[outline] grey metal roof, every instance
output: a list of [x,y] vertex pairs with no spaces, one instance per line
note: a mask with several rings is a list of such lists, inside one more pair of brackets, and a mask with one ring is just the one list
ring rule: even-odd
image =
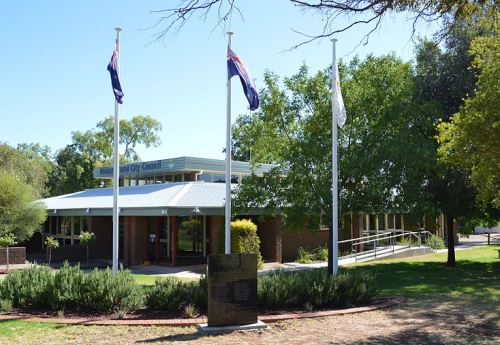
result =
[[[156,184],[119,188],[119,201],[120,215],[187,215],[199,212],[206,215],[222,215],[224,211],[225,199],[225,184],[221,183],[195,182],[180,182],[174,183]],[[113,193],[111,188],[97,188],[40,200],[47,207],[49,215],[112,215]],[[233,183],[233,190],[237,185]]]
[[[120,175],[124,177],[133,176],[151,176],[155,174],[180,172],[187,171],[200,171],[218,173],[224,173],[225,169],[225,160],[201,158],[184,156],[176,158],[125,164],[120,164]],[[252,167],[254,173],[259,175],[277,166],[272,164],[259,164],[253,167],[249,162],[232,161],[232,172],[235,174],[248,174],[252,173]],[[109,166],[94,169],[94,178],[111,178],[113,174],[113,166]]]

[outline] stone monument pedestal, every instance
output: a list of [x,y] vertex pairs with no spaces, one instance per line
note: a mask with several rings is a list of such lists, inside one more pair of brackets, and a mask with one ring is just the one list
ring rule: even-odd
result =
[[226,332],[238,330],[246,330],[268,328],[265,324],[257,320],[257,256],[254,254],[228,254],[226,255],[209,255],[208,260],[207,278],[208,288],[208,321],[206,325],[201,325],[202,332]]

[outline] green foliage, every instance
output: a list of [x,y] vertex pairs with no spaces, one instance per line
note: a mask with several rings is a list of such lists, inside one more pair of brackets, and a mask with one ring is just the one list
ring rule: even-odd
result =
[[81,301],[83,306],[95,311],[103,312],[107,312],[119,310],[132,310],[142,305],[143,301],[143,296],[140,287],[136,284],[135,280],[129,270],[124,270],[122,266],[115,275],[109,268],[99,271],[97,268],[86,276],[81,291],[82,296]]
[[328,259],[328,248],[325,244],[325,246],[321,246],[311,250],[308,250],[302,247],[299,247],[297,251],[297,257],[296,261],[300,263],[304,263],[305,264],[310,263],[314,261],[327,261]]
[[375,283],[374,277],[370,274],[366,272],[341,272],[333,276],[329,276],[325,270],[316,270],[296,272],[277,272],[267,275],[259,277],[258,284],[258,301],[259,307],[265,310],[288,308],[300,308],[308,305],[312,308],[335,307],[367,304],[376,294]]
[[79,236],[80,243],[83,245],[87,246],[91,244],[95,239],[95,233],[91,232],[83,231]]
[[492,31],[488,35],[475,37],[472,41],[470,52],[474,57],[472,64],[473,68],[480,71],[478,75],[475,93],[467,98],[463,106],[448,122],[441,122],[438,126],[439,133],[437,138],[440,145],[438,151],[442,161],[470,174],[470,181],[477,191],[476,200],[484,211],[494,207],[498,215],[500,208],[500,176],[498,172],[500,168],[500,145],[498,145],[498,139],[500,135],[500,116],[498,110],[500,106],[500,67],[498,63],[500,56],[500,16],[497,12],[487,19]]
[[[340,64],[341,85],[348,115],[346,125],[339,132],[339,164],[341,172],[339,190],[343,209],[355,212],[371,212],[375,210],[421,212],[427,198],[424,186],[435,155],[435,147],[432,135],[433,121],[422,113],[430,111],[413,97],[416,89],[412,65],[391,55],[379,57],[368,56],[364,61],[356,58],[348,65]],[[261,94],[261,109],[236,122],[234,129],[234,141],[244,157],[251,151],[252,163],[278,163],[278,167],[260,177],[255,175],[245,179],[245,183],[237,187],[235,204],[239,210],[244,211],[254,207],[266,207],[267,213],[273,215],[280,209],[284,228],[319,230],[321,217],[325,225],[331,223],[331,103],[330,80],[328,71],[310,75],[306,66],[302,66],[296,75],[282,80],[268,71],[265,76],[266,85]]]
[[60,245],[58,241],[54,237],[50,236],[48,236],[45,240],[45,246],[50,249],[55,249],[59,247]]
[[[72,133],[72,143],[56,153],[55,159],[57,167],[54,173],[51,187],[54,194],[64,194],[82,190],[88,188],[97,188],[101,182],[93,178],[93,169],[103,165],[111,165],[114,137],[113,133],[114,129],[113,117],[109,116],[97,123],[96,128],[83,132],[77,131]],[[120,120],[120,144],[125,145],[125,154],[119,158],[121,162],[140,160],[135,150],[136,146],[142,144],[148,147],[160,145],[159,133],[161,129],[161,123],[149,116],[138,115],[129,120],[124,119]]]
[[12,235],[20,241],[28,240],[32,236],[34,231],[38,231],[46,218],[46,211],[44,206],[35,202],[35,197],[31,188],[25,183],[9,173],[0,169],[0,237],[7,235]]
[[313,260],[313,256],[311,252],[306,249],[302,247],[299,247],[297,251],[297,257],[296,261],[303,264],[311,263]]
[[434,235],[429,236],[431,237],[426,238],[425,243],[428,246],[434,250],[444,249],[445,248],[444,241],[441,237]]
[[0,238],[0,248],[5,248],[10,247],[16,244],[17,242],[15,236],[11,234],[6,234],[1,237]]
[[17,149],[5,144],[0,143],[0,170],[8,172],[16,178],[16,180],[21,181],[27,184],[31,187],[35,198],[48,196],[49,192],[47,185],[51,174],[54,168],[49,156],[51,151],[47,146],[42,147],[38,144],[19,144]]
[[154,286],[146,293],[145,303],[148,308],[155,310],[163,310],[171,312],[185,311],[185,308],[191,305],[195,307],[199,310],[206,310],[207,306],[207,287],[206,280],[203,276],[199,281],[185,281],[172,277],[167,277],[165,278],[157,279]]
[[109,312],[117,310],[124,310],[135,309],[142,305],[142,291],[135,281],[130,272],[122,268],[114,276],[110,269],[102,271],[97,270],[85,275],[78,266],[70,267],[66,262],[60,270],[53,274],[50,268],[42,266],[36,266],[10,273],[0,284],[0,298],[11,300],[14,306],[23,308],[56,310],[79,307],[98,312]]
[[11,312],[12,308],[12,301],[8,299],[0,299],[0,314],[3,313],[7,313]]
[[260,239],[257,234],[257,225],[248,219],[240,219],[242,220],[231,221],[231,253],[235,254],[246,253],[257,254],[257,260],[258,268],[262,267],[263,263],[262,255],[260,253]]
[[14,306],[35,309],[51,309],[57,307],[57,304],[53,297],[54,278],[50,268],[41,266],[34,266],[29,268],[13,272],[7,275],[2,281],[0,290],[1,298],[11,300]]
[[414,238],[415,237],[408,238],[408,236],[401,236],[396,239],[396,241],[395,245],[402,246],[409,246],[411,241],[411,246],[418,246],[419,242],[418,239]]
[[[320,261],[327,261],[328,259],[328,247],[326,245],[316,248],[314,252],[315,260]],[[340,256],[342,256],[341,254]]]

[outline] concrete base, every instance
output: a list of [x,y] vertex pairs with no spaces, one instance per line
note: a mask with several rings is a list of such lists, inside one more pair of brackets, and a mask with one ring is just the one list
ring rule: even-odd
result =
[[208,324],[200,324],[199,331],[203,333],[221,333],[239,331],[248,331],[266,329],[270,327],[262,321],[258,320],[257,323],[240,325],[217,326],[208,326]]

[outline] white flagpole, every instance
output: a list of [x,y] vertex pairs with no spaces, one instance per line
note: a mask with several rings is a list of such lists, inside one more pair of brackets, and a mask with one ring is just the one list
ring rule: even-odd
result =
[[[231,80],[229,77],[227,80],[227,108],[226,131],[226,169],[225,176],[226,192],[225,219],[225,254],[231,254],[231,233],[230,229],[231,225],[231,150],[232,152],[231,145]],[[227,32],[228,38],[228,48],[231,48],[231,37],[233,34],[233,32]],[[229,74],[229,66],[228,69],[228,76]]]
[[333,38],[332,41],[332,111],[332,229],[332,265],[330,274],[336,274],[338,270],[338,172],[337,168],[338,164],[337,160],[338,154],[338,114],[334,114],[334,103],[336,100],[336,69],[337,71],[336,62],[336,48],[335,46],[337,39]]
[[[119,185],[119,114],[119,104],[115,97],[114,127],[114,137],[113,160],[113,236],[112,247],[113,245],[112,254],[112,269],[114,274],[118,271],[119,239],[119,220],[118,207]],[[118,48],[117,61],[117,71],[119,76],[119,61],[120,57],[119,44],[120,34],[121,28],[116,27],[116,44]]]

